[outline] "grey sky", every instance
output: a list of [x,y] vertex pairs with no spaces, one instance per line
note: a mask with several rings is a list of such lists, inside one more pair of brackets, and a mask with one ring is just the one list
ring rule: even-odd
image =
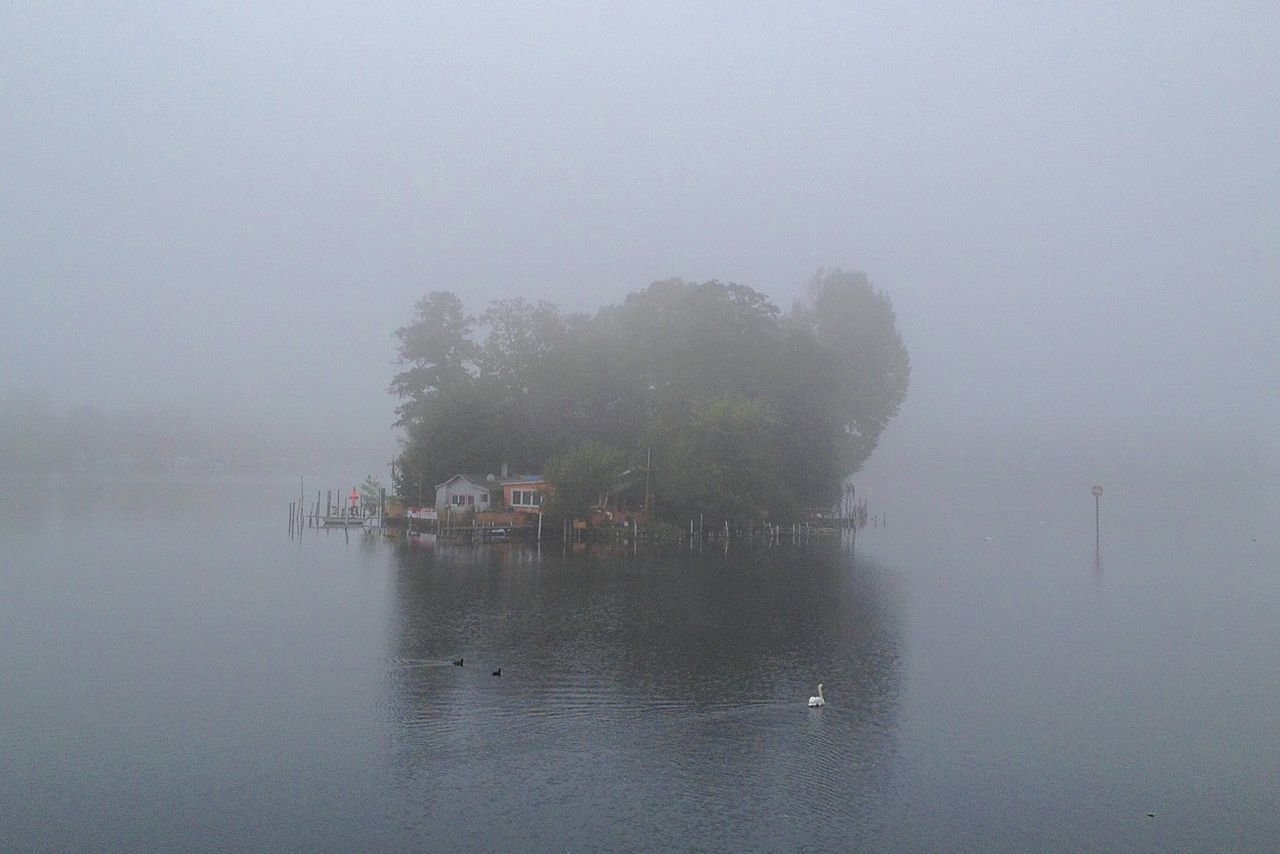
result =
[[46,387],[56,399],[143,407],[159,401],[298,423],[390,454],[392,332],[427,289],[452,288],[476,311],[493,297],[519,294],[589,311],[661,277],[734,279],[767,292],[785,308],[819,265],[863,269],[892,296],[916,370],[903,418],[886,433],[925,438],[1003,421],[1008,430],[1101,431],[1186,423],[1274,443],[1280,411],[1280,10],[1274,3],[1093,6],[910,6],[684,4],[283,6],[9,3],[0,10],[0,389]]

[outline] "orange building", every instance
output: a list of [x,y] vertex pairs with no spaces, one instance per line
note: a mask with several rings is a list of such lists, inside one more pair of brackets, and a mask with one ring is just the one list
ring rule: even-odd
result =
[[541,512],[543,505],[551,492],[551,485],[540,475],[523,475],[502,481],[502,507],[509,512]]

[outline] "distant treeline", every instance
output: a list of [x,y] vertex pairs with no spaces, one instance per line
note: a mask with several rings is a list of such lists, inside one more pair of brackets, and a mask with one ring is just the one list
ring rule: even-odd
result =
[[92,406],[57,407],[40,391],[19,391],[0,396],[0,471],[73,471],[87,468],[117,470],[168,468],[213,468],[272,465],[281,464],[286,445],[256,432],[220,427],[182,412],[107,412]]
[[838,498],[842,479],[862,466],[905,397],[911,369],[889,298],[862,274],[822,269],[811,280],[806,296],[784,314],[760,292],[736,283],[659,281],[594,315],[563,314],[552,304],[515,298],[495,300],[480,316],[471,316],[453,292],[433,291],[417,303],[412,321],[397,331],[402,370],[390,388],[402,400],[397,412],[406,436],[395,475],[398,492],[411,500],[430,502],[435,485],[460,472],[496,473],[505,462],[513,472],[548,472],[558,489],[553,510],[578,514],[597,497],[628,484],[652,492],[658,515],[679,521],[705,514],[707,520],[787,519],[802,507],[829,506]]

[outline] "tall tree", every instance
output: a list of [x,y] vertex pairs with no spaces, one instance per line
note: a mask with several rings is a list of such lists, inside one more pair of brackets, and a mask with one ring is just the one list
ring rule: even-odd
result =
[[654,283],[643,291],[627,296],[619,317],[624,339],[648,380],[660,394],[713,394],[723,392],[754,396],[778,331],[776,320],[778,309],[762,294],[742,285],[711,280],[697,285],[674,279]]
[[873,287],[865,273],[830,269],[820,269],[810,281],[805,300],[793,311],[794,319],[813,332],[818,342],[829,350],[838,369],[838,400],[844,430],[841,438],[843,467],[846,473],[856,472],[874,450],[886,425],[899,411],[907,392],[910,376],[909,356],[896,325],[896,318],[889,295]]
[[528,457],[521,452],[522,432],[510,429],[509,406],[491,386],[472,384],[437,392],[432,396],[424,414],[407,425],[404,448],[400,456],[396,486],[399,494],[428,503],[433,499],[435,485],[458,473],[495,473],[504,460],[518,466],[527,465]]
[[555,305],[544,301],[532,304],[520,297],[495,300],[479,319],[489,330],[480,354],[480,367],[485,378],[513,394],[527,393],[530,379],[541,363],[563,344],[567,325]]
[[390,390],[404,401],[397,409],[397,426],[404,426],[424,416],[428,400],[434,393],[459,388],[469,381],[478,349],[470,337],[476,320],[466,313],[461,300],[451,291],[433,291],[415,303],[415,316],[411,323],[396,330],[395,335],[399,342],[398,361],[410,367],[394,376]]

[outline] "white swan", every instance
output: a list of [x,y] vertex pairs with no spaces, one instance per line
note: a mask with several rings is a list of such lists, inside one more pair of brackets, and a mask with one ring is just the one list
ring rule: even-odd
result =
[[818,689],[818,696],[810,696],[808,703],[809,707],[816,707],[825,705],[825,700],[823,696],[823,685],[819,682]]

